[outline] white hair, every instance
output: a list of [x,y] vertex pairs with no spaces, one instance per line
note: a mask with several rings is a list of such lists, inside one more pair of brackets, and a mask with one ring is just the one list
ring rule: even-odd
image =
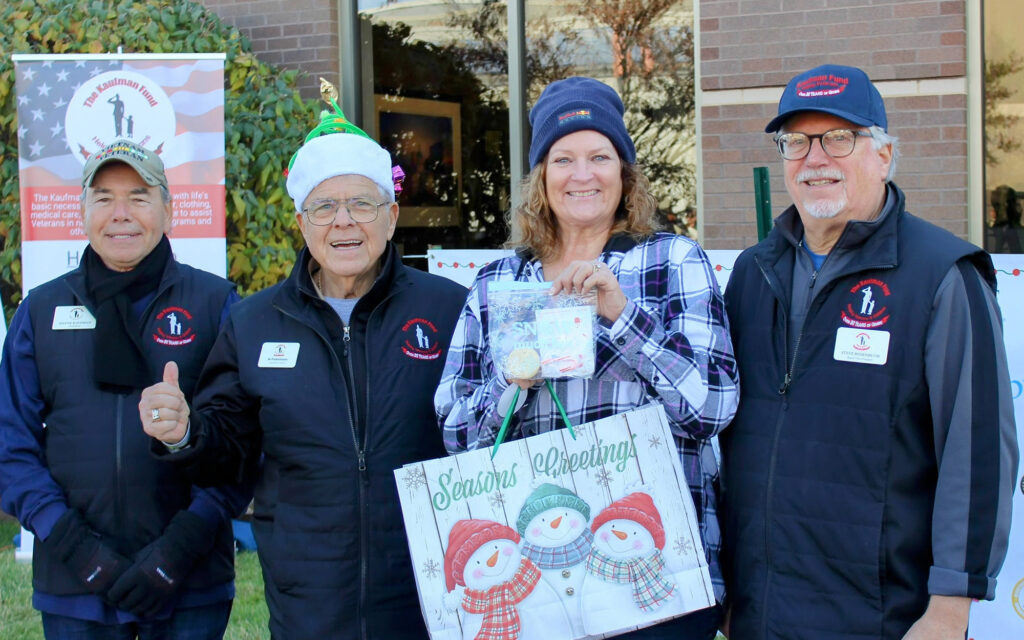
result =
[[872,140],[873,148],[877,151],[887,145],[891,145],[891,158],[886,180],[887,182],[892,180],[894,176],[899,156],[898,137],[891,135],[877,125],[872,125],[869,130]]

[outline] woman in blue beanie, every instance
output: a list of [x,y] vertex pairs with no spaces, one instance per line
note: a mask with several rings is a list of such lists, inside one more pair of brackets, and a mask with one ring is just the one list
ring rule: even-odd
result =
[[[492,446],[506,412],[515,412],[509,427],[509,440],[557,429],[560,420],[546,389],[533,380],[505,380],[492,358],[487,333],[486,284],[491,281],[552,282],[554,290],[596,291],[601,328],[597,334],[597,367],[592,379],[568,378],[551,381],[573,424],[582,424],[654,402],[664,404],[698,515],[701,533],[718,604],[725,595],[718,560],[720,533],[715,509],[718,469],[709,440],[729,423],[737,407],[738,377],[722,299],[705,253],[691,239],[656,231],[656,202],[649,191],[649,181],[635,164],[636,150],[623,121],[624,106],[615,90],[592,78],[574,77],[549,84],[531,111],[530,175],[524,182],[522,204],[509,214],[510,236],[506,246],[516,249],[516,254],[485,266],[478,274],[456,328],[435,403],[449,453]],[[635,638],[713,640],[722,619],[721,604],[628,635]],[[509,407],[516,386],[526,390],[516,407]]]

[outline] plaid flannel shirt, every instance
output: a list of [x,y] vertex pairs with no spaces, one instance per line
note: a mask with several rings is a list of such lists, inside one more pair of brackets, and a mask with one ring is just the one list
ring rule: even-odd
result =
[[[596,372],[591,379],[566,378],[552,381],[572,423],[580,424],[607,417],[656,401],[664,404],[695,506],[717,599],[721,600],[725,592],[717,557],[721,542],[716,510],[717,463],[710,441],[734,416],[738,401],[739,381],[723,301],[706,255],[695,242],[681,236],[660,233],[626,249],[613,237],[601,257],[617,278],[628,303],[615,323],[602,322],[597,333]],[[443,376],[434,401],[447,450],[452,453],[492,446],[502,421],[496,404],[508,384],[491,359],[487,330],[486,284],[493,281],[545,281],[541,263],[533,259],[525,263],[518,253],[485,266],[476,277],[453,335]],[[542,387],[529,390],[525,404],[510,422],[508,440],[550,431],[560,426],[559,414],[548,391]]]
[[509,582],[494,586],[485,591],[466,589],[464,593],[463,607],[467,612],[485,615],[481,628],[473,640],[517,640],[520,629],[520,620],[516,605],[527,597],[539,581],[541,574],[539,569],[527,558],[523,558],[517,572]]

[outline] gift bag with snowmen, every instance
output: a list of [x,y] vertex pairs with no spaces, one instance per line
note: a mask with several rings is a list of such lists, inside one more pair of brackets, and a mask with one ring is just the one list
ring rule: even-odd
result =
[[575,440],[565,429],[502,444],[492,460],[491,451],[480,450],[406,466],[395,471],[423,617],[433,640],[563,640],[610,637],[714,605],[715,601],[694,507],[663,407],[655,404],[577,427]]

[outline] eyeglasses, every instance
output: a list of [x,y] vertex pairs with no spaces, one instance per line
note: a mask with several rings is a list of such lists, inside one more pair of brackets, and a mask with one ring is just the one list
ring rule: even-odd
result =
[[785,133],[779,134],[774,138],[781,156],[787,160],[801,160],[809,154],[814,139],[819,139],[824,152],[833,158],[842,158],[850,155],[854,150],[857,137],[871,137],[871,133],[847,129],[833,129],[820,134],[810,135],[798,132]]
[[389,204],[389,202],[377,203],[362,197],[354,197],[342,201],[334,200],[323,200],[315,201],[302,211],[313,225],[324,226],[329,225],[334,222],[341,207],[345,208],[352,220],[358,223],[370,223],[377,219],[380,206]]

